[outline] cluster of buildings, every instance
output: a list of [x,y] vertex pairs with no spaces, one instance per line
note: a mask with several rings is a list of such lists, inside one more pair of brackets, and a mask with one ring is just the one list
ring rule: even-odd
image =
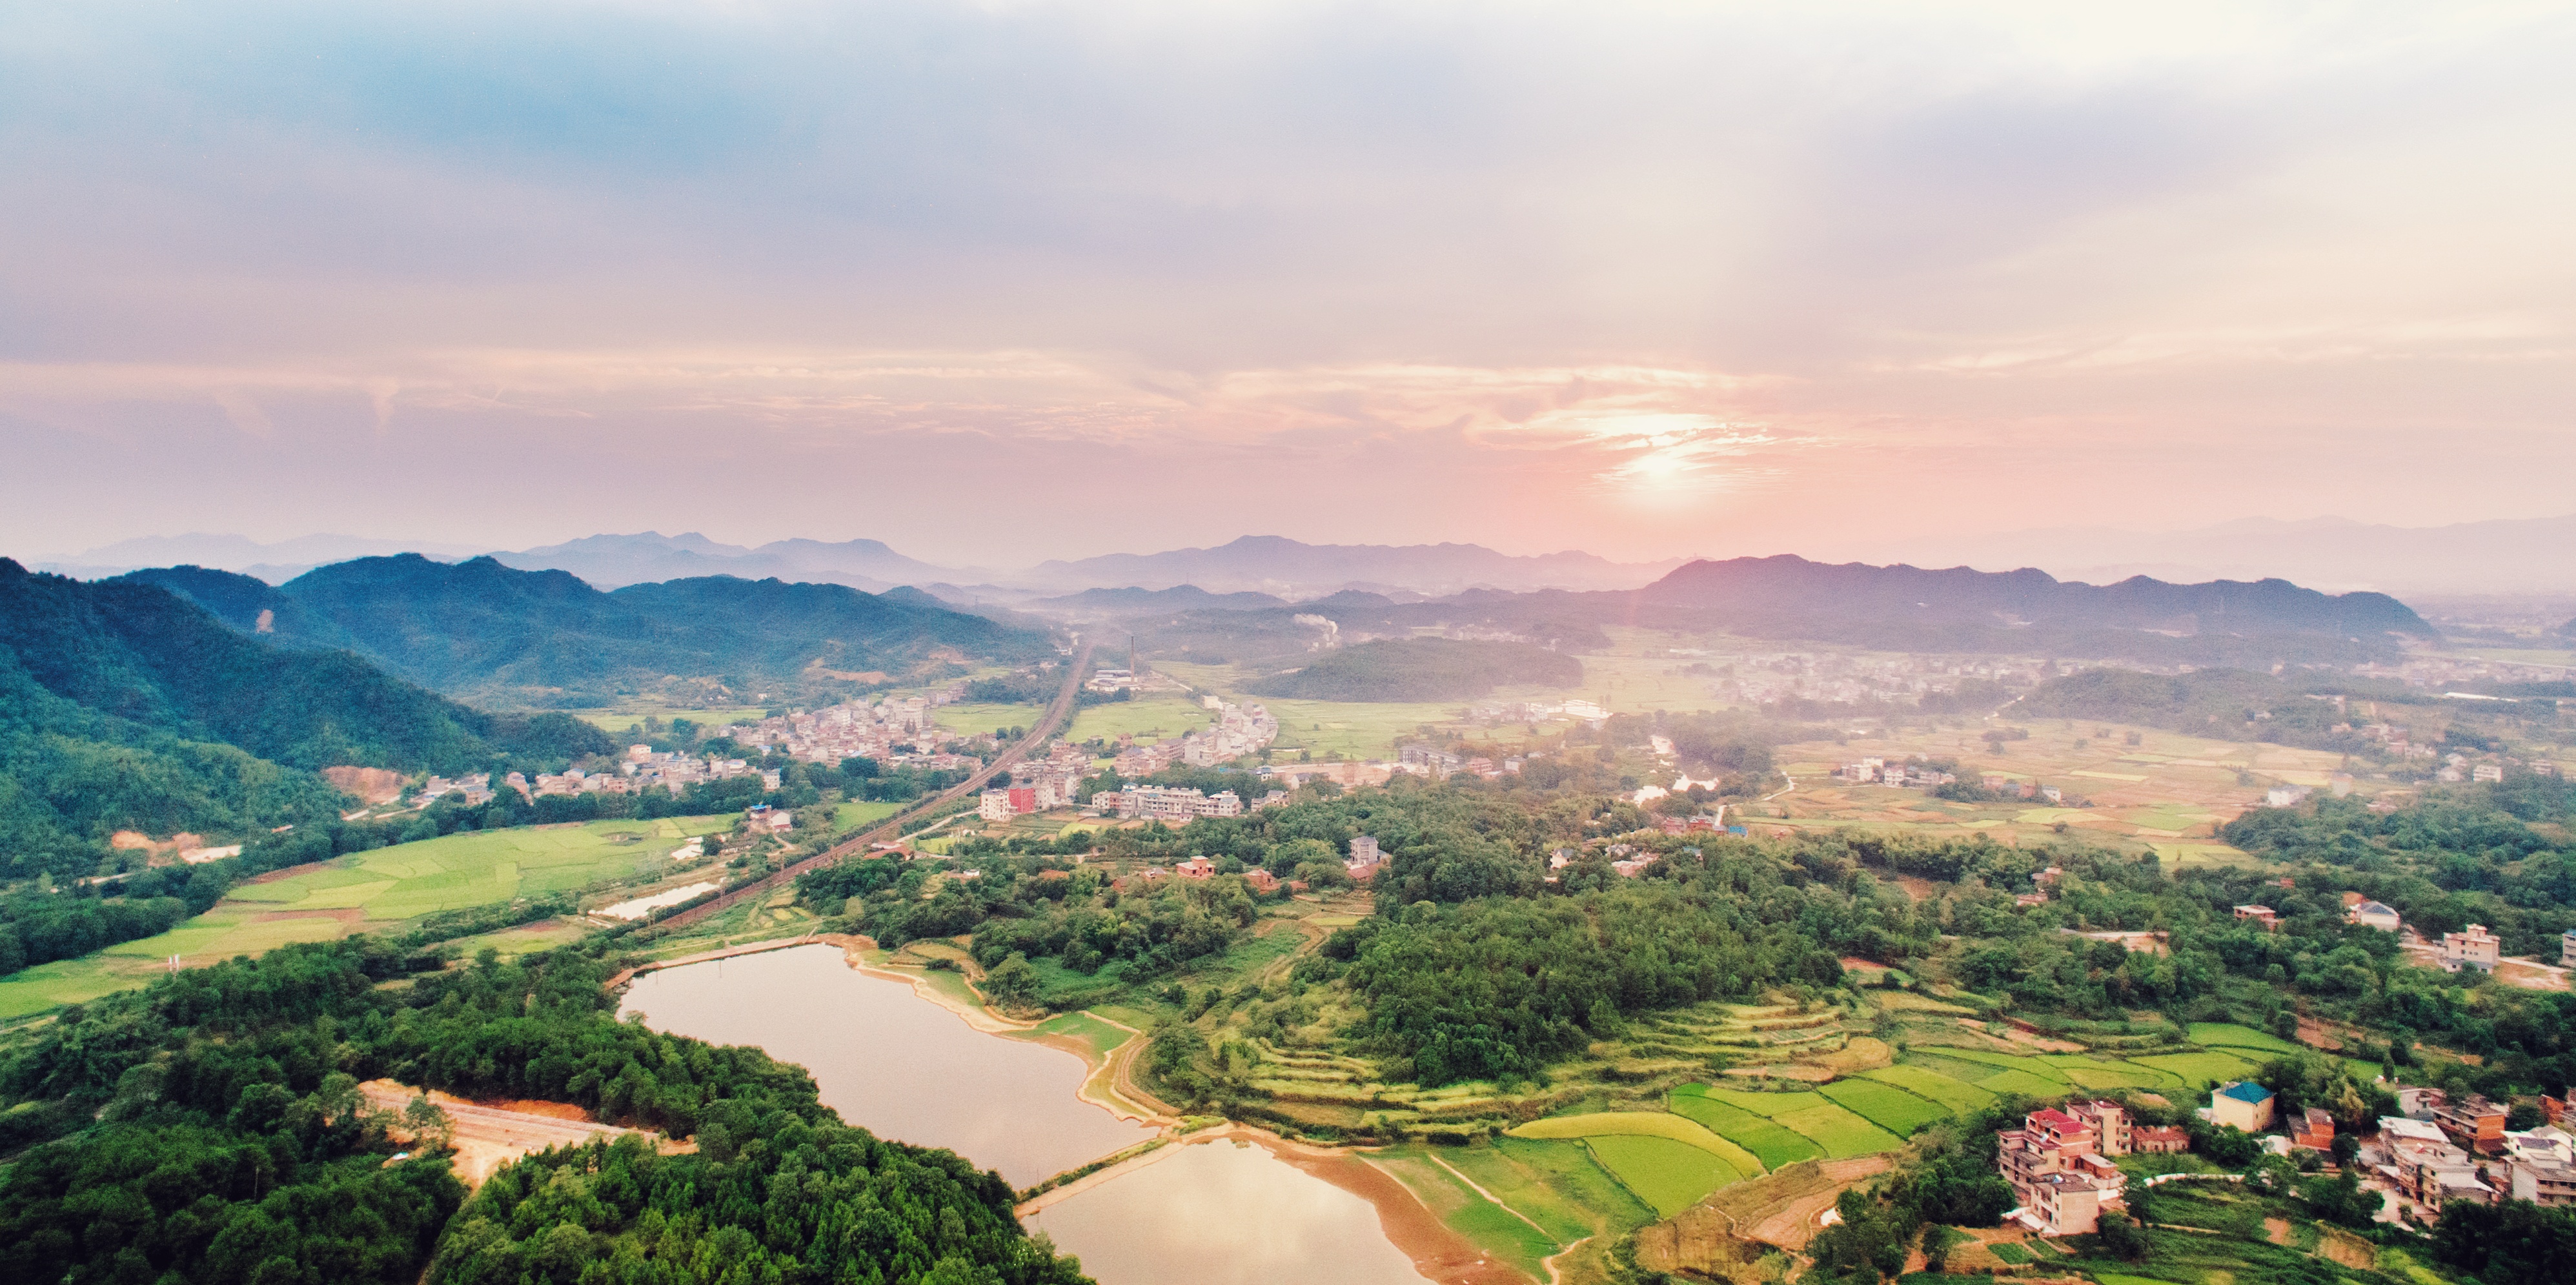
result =
[[[1208,793],[1194,787],[1152,786],[1126,782],[1116,791],[1100,791],[1091,798],[1090,810],[1097,815],[1181,823],[1200,817],[1230,817],[1242,815],[1248,808],[1240,796],[1231,790]],[[1251,810],[1284,805],[1288,797],[1285,791],[1272,790],[1250,805]]]
[[1274,742],[1279,730],[1276,720],[1261,703],[1239,706],[1213,696],[1203,696],[1200,701],[1216,716],[1210,726],[1148,744],[1137,744],[1131,734],[1121,734],[1112,770],[1124,778],[1146,777],[1175,766],[1214,767],[1253,754]]
[[1495,701],[1481,702],[1468,708],[1467,721],[1478,725],[1531,724],[1558,718],[1567,718],[1597,726],[1608,719],[1608,711],[1596,701],[1578,698],[1557,702]]
[[1708,675],[1710,694],[1738,703],[1763,704],[1786,700],[1901,706],[1918,705],[1924,697],[1955,692],[1964,681],[1977,679],[2021,690],[2080,666],[2034,657],[1983,657],[1874,653],[1714,653],[1697,649],[1674,649],[1669,656],[1694,662],[1684,673]]
[[872,704],[863,699],[813,711],[799,711],[725,729],[737,743],[747,748],[775,751],[802,762],[833,763],[856,755],[887,763],[902,763],[937,753],[954,737],[936,724],[932,711],[962,699],[967,688],[962,680],[937,691],[898,698],[889,695]]
[[2130,1153],[2144,1132],[2155,1150],[2168,1149],[2167,1130],[2137,1129],[2119,1104],[2099,1099],[2028,1112],[2020,1128],[1999,1133],[1998,1168],[2020,1203],[2007,1217],[2045,1236],[2096,1232],[2101,1211],[2125,1209],[2126,1176],[2110,1158]]
[[1464,757],[1426,743],[1409,743],[1399,747],[1396,769],[1442,781],[1461,772],[1487,779],[1495,779],[1508,774],[1519,774],[1525,765],[1525,758],[1513,755],[1499,760],[1481,756]]
[[2505,1106],[2474,1094],[2454,1103],[2438,1088],[2405,1088],[2397,1093],[2403,1116],[2380,1118],[2377,1139],[2362,1149],[2368,1171],[2430,1219],[2451,1199],[2490,1203],[2510,1197],[2548,1206],[2576,1205],[2576,1141],[2563,1127],[2576,1107],[2563,1100],[2545,1099],[2553,1123],[2525,1131],[2507,1130]]
[[1835,767],[1833,777],[1850,784],[1876,783],[1893,787],[1927,789],[1957,781],[1955,774],[1936,770],[1917,760],[1898,759],[1892,762],[1883,757],[1869,756]]

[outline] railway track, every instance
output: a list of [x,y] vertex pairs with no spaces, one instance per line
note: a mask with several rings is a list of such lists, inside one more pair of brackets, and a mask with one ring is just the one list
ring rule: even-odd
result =
[[1094,646],[1085,640],[1070,663],[1064,684],[1037,724],[1011,748],[967,780],[898,813],[874,827],[824,851],[655,924],[656,929],[684,927],[720,913],[747,900],[766,896],[805,872],[834,864],[848,856],[867,851],[870,845],[900,836],[905,826],[962,797],[982,791],[990,781],[1024,759],[1031,750],[1061,730],[1068,721]]

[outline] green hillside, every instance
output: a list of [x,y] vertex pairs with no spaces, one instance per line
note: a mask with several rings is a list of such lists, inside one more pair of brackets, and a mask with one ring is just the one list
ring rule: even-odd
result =
[[275,589],[247,577],[189,567],[134,572],[120,581],[147,581],[186,595],[244,633],[258,630],[265,615],[269,641],[301,649],[350,648],[425,687],[495,705],[546,708],[597,706],[662,691],[745,700],[821,695],[868,685],[853,674],[914,675],[954,658],[1024,660],[1047,652],[1045,635],[915,601],[869,594],[846,586],[704,576],[601,592],[566,571],[519,571],[486,557],[451,565],[409,554],[353,560],[316,569]]

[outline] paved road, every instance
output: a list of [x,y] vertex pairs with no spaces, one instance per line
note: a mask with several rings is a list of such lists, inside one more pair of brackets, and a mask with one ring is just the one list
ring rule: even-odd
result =
[[970,793],[978,793],[999,774],[1005,774],[1031,750],[1062,729],[1068,721],[1092,653],[1093,643],[1085,641],[1071,662],[1062,688],[1035,727],[992,763],[963,782],[898,813],[874,827],[830,849],[661,922],[656,927],[682,927],[720,913],[747,899],[763,897],[805,872],[834,864],[846,856],[865,853],[872,844],[900,837],[904,827],[929,812]]

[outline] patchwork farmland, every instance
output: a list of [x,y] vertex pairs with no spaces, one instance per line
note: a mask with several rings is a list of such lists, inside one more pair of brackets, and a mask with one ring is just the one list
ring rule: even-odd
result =
[[[2216,1082],[2253,1076],[2272,1058],[2309,1049],[2259,1030],[2226,1023],[2102,1022],[2078,1032],[2037,1033],[1984,1015],[1973,1001],[1893,989],[1866,991],[1838,1006],[1706,1004],[1634,1023],[1627,1035],[1532,1085],[1458,1084],[1435,1090],[1371,1081],[1366,1062],[1263,1047],[1254,1083],[1270,1095],[1269,1120],[1322,1137],[1380,1136],[1396,1143],[1380,1163],[1410,1186],[1433,1187],[1452,1227],[1503,1259],[1523,1263],[1578,1243],[1530,1212],[1544,1203],[1570,1228],[1642,1227],[1741,1190],[1830,1190],[1825,1174],[1870,1172],[1920,1131],[2011,1098],[2140,1091],[2189,1099]],[[1522,1196],[1489,1198],[1458,1178],[1474,1171],[1514,1181]]]

